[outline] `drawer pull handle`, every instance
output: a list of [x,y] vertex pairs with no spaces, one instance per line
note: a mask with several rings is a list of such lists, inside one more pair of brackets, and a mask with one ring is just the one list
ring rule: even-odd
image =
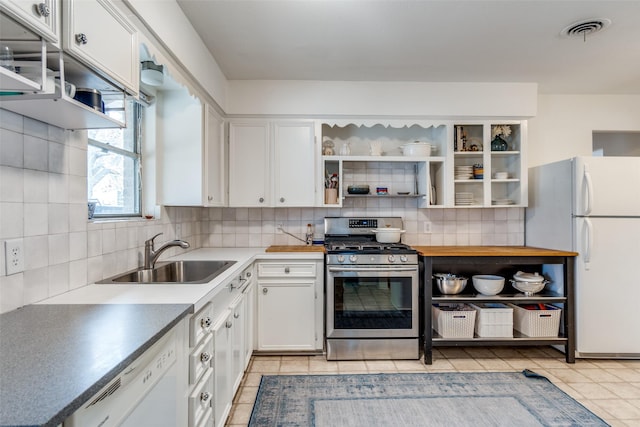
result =
[[36,11],[39,16],[45,17],[49,17],[50,13],[50,9],[48,5],[47,4],[43,2],[44,3],[39,3],[36,7]]
[[87,44],[88,40],[86,34],[82,33],[80,33],[75,35],[75,39],[77,44],[83,44],[81,45]]
[[200,358],[201,362],[206,363],[210,361],[211,359],[211,354],[207,352],[202,352]]
[[211,326],[212,322],[211,318],[207,316],[208,317],[204,317],[206,318],[201,319],[201,327],[204,328],[208,328]]

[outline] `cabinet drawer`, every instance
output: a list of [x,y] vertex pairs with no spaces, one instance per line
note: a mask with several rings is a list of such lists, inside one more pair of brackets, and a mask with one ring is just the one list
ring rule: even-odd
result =
[[258,273],[259,277],[316,277],[316,263],[312,262],[300,263],[302,262],[293,262],[289,263],[258,263]]
[[210,412],[212,412],[212,407],[211,403],[213,399],[213,370],[209,369],[198,385],[189,396],[188,403],[188,421],[190,427],[200,426]]
[[195,347],[212,329],[213,324],[212,313],[212,305],[208,302],[200,311],[192,316],[189,322],[189,347]]
[[211,360],[213,356],[213,338],[211,334],[207,334],[203,341],[192,351],[189,357],[189,380],[190,384],[195,384],[211,365]]

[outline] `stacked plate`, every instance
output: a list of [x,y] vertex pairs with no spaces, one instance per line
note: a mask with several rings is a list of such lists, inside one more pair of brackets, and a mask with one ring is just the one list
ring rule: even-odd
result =
[[473,193],[467,192],[459,192],[455,193],[455,205],[464,206],[472,205],[474,204]]
[[473,179],[473,166],[457,165],[456,164],[454,171],[454,179],[457,180],[466,180]]
[[499,199],[492,200],[492,204],[495,205],[511,205],[515,204],[515,201],[511,199],[507,198],[497,198]]

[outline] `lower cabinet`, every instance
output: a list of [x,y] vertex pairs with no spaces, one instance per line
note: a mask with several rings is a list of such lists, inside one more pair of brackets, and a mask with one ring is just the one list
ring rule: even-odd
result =
[[257,320],[256,324],[257,340],[257,351],[306,351],[323,350],[323,319],[322,315],[323,301],[323,274],[322,261],[308,260],[288,260],[286,261],[262,261],[257,264],[258,273],[257,292]]
[[254,311],[255,285],[252,279],[253,265],[229,282],[221,284],[216,294],[200,311],[191,317],[189,337],[189,354],[188,427],[223,426],[230,412],[234,395],[238,388],[251,357],[253,346]]
[[219,426],[224,425],[224,422],[228,415],[231,408],[233,396],[232,369],[232,353],[233,337],[232,339],[233,316],[231,310],[227,310],[219,318],[212,330],[214,343],[214,354],[212,363],[213,367],[213,401],[214,425]]

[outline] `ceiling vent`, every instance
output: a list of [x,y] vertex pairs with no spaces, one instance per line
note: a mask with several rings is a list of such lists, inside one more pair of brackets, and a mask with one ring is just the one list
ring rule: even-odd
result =
[[563,29],[560,34],[566,37],[582,37],[586,41],[587,36],[601,31],[608,27],[611,23],[611,20],[604,18],[600,19],[590,19],[576,22],[571,24]]

